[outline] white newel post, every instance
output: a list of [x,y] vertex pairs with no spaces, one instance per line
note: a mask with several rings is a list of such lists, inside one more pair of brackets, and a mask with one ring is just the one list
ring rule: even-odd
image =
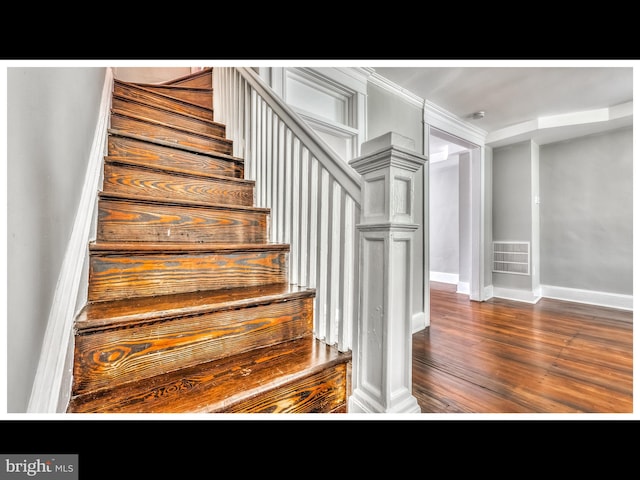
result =
[[415,173],[428,159],[413,150],[413,140],[390,132],[363,144],[361,156],[348,163],[362,176],[361,222],[357,227],[360,234],[360,315],[355,324],[352,351],[353,364],[352,395],[349,401],[349,413],[420,413],[420,408],[412,392],[412,298],[413,244],[422,240],[415,237],[419,219],[415,218],[414,197]]

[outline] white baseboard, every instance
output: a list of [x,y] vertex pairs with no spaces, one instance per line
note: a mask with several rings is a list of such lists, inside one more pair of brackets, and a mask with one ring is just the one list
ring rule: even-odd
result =
[[628,295],[603,292],[546,285],[541,285],[542,296],[548,298],[594,305],[632,311],[633,309],[633,295]]
[[482,300],[487,300],[493,297],[494,295],[494,290],[493,285],[489,285],[489,286],[484,287],[483,293],[484,293]]
[[457,288],[456,293],[469,295],[470,293],[470,286],[469,282],[458,282],[457,284]]
[[563,287],[547,285],[541,285],[539,292],[515,289],[502,288],[490,285],[484,288],[484,300],[488,300],[493,297],[525,302],[530,303],[536,303],[542,298],[549,298],[566,301],[593,305],[624,310],[633,311],[633,296],[629,295]]
[[493,297],[524,302],[534,304],[538,302],[542,298],[540,294],[532,290],[514,289],[493,286]]
[[424,313],[425,312],[421,312],[414,314],[412,317],[412,333],[415,333],[424,329],[427,325],[426,317]]
[[457,274],[441,272],[430,271],[430,281],[445,283],[450,284],[458,284],[459,280],[459,275]]

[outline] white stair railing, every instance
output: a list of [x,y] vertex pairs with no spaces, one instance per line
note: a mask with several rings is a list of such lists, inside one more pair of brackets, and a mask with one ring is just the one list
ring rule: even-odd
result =
[[256,206],[271,208],[270,237],[273,242],[290,244],[289,269],[289,283],[316,289],[314,324],[314,335],[329,345],[334,345],[341,351],[352,350],[352,330],[358,315],[358,283],[359,245],[356,226],[360,219],[361,178],[350,166],[331,151],[320,137],[290,108],[269,87],[252,69],[233,67],[213,67],[214,120],[226,125],[228,138],[234,141],[234,155],[245,160],[245,178],[256,181]]

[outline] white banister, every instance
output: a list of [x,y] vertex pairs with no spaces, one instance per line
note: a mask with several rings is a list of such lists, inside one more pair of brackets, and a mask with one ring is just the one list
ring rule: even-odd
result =
[[316,289],[314,334],[318,338],[342,351],[351,350],[353,328],[358,312],[358,243],[356,224],[360,217],[360,176],[330,149],[322,139],[289,107],[274,93],[251,68],[214,67],[214,119],[226,125],[228,138],[234,141],[234,155],[245,160],[245,177],[256,181],[255,201],[257,206],[270,208],[270,241],[290,244],[289,267],[289,282]]

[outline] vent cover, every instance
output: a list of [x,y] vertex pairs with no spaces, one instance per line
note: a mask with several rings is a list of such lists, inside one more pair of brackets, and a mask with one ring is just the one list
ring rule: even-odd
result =
[[529,275],[530,255],[530,242],[493,241],[493,272],[505,273],[523,275]]

